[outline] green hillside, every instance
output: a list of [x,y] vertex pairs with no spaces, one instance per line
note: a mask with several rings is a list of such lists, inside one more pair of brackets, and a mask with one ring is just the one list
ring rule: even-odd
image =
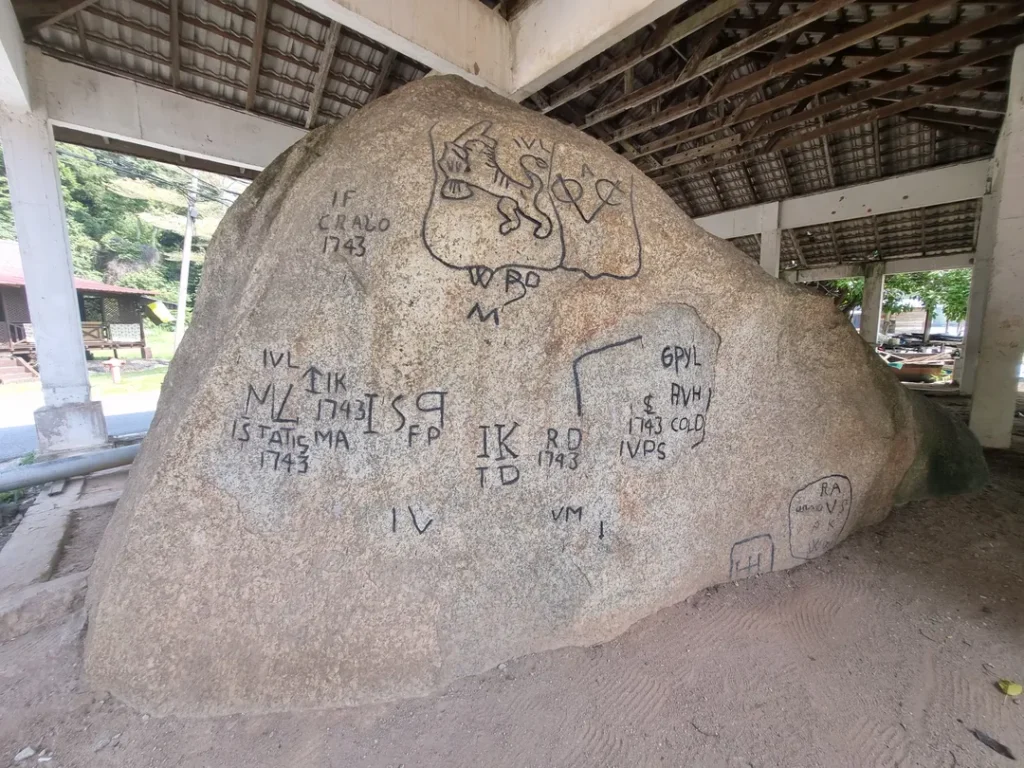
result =
[[[247,182],[210,173],[194,171],[152,161],[73,145],[57,144],[75,275],[115,284],[152,290],[165,301],[176,302],[187,209],[187,193],[195,178],[198,185],[196,206],[198,213],[191,249],[193,265],[190,271],[190,299],[200,279],[206,247],[221,218]],[[0,239],[16,239],[3,158],[0,151]]]

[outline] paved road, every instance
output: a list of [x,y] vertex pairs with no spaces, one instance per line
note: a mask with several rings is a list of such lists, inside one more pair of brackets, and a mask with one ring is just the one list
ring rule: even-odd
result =
[[[0,392],[0,460],[16,457],[36,449],[37,444],[33,416],[34,411],[43,405],[41,391],[4,396]],[[152,419],[159,393],[155,391],[146,393],[110,396],[102,399],[108,434],[121,435],[146,431]]]

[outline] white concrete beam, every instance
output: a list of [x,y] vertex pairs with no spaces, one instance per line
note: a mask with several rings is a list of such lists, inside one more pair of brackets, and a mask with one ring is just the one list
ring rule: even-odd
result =
[[873,346],[877,345],[881,336],[881,322],[884,299],[885,271],[884,263],[876,262],[865,266],[865,277],[862,296],[862,306],[860,334],[868,344]]
[[[885,260],[880,262],[886,275],[891,274],[947,270],[973,267],[974,253],[964,253],[930,257],[911,257]],[[867,264],[848,264],[785,271],[785,278],[790,282],[812,282],[865,276]]]
[[[980,160],[884,179],[879,181],[783,200],[780,209],[780,225],[782,229],[792,229],[980,198],[986,193],[989,160]],[[727,239],[759,233],[765,203],[702,217],[694,220],[711,234]]]
[[301,129],[123,78],[44,56],[41,63],[44,82],[45,105],[54,124],[160,149],[226,163],[235,166],[260,170],[307,132]]
[[5,105],[9,108],[26,109],[29,105],[29,88],[25,49],[19,24],[10,0],[0,0],[0,104]]
[[508,96],[511,90],[511,36],[508,23],[495,11],[475,0],[297,0],[303,5],[344,26],[381,43],[443,74],[457,74],[474,83]]
[[773,277],[778,278],[780,273],[782,231],[779,227],[780,205],[777,201],[762,206],[762,214],[760,238],[760,266]]
[[91,402],[78,299],[73,282],[72,262],[56,150],[43,102],[36,94],[42,89],[40,52],[29,49],[26,59],[32,108],[21,110],[0,104],[0,134],[10,191],[10,199],[25,279],[25,286],[42,384],[45,406],[35,412],[38,442],[42,454],[79,450],[101,445],[107,438],[101,403]]
[[513,100],[520,101],[682,4],[686,0],[613,0],[609,2],[588,2],[584,0],[537,0],[511,20],[512,58],[511,92]]
[[991,279],[991,265],[995,239],[997,201],[991,193],[983,196],[981,214],[977,237],[977,253],[972,274],[960,375],[958,380],[960,393],[964,395],[973,394],[977,368],[978,356],[981,344],[982,323],[987,303],[987,288]]
[[1018,374],[1024,349],[1024,44],[1016,49],[1011,67],[1007,112],[992,163],[992,201],[994,205],[994,228],[987,276],[972,287],[986,294],[981,323],[981,330],[970,416],[970,427],[984,447],[1010,448],[1018,390]]

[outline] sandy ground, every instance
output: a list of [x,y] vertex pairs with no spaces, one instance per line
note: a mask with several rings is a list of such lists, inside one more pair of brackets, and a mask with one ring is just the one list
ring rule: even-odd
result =
[[[820,766],[896,767],[1011,766],[1014,762],[983,744],[972,731],[982,730],[1024,760],[1024,705],[1004,697],[994,685],[1000,677],[1024,678],[1024,451],[991,453],[992,484],[979,496],[913,504],[897,510],[885,523],[854,535],[830,554],[797,569],[711,589],[643,621],[619,638],[596,648],[567,649],[514,660],[482,676],[462,680],[436,696],[387,706],[281,715],[206,719],[150,718],[90,688],[80,677],[84,620],[82,614],[0,645],[0,766],[6,766],[24,746],[45,750],[52,760],[39,764],[34,757],[17,764],[91,768],[104,766],[388,768],[658,766],[749,768]],[[106,506],[76,520],[60,573],[87,568],[110,509]]]

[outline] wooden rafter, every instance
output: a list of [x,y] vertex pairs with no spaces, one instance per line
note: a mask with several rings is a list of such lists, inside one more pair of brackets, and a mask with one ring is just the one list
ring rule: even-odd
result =
[[170,49],[170,63],[172,87],[176,89],[180,87],[180,74],[181,68],[180,45],[180,0],[170,0],[169,17],[170,25],[169,29]]
[[952,125],[992,132],[997,132],[1001,129],[1002,119],[984,118],[948,112],[941,112],[931,109],[919,108],[905,111],[902,116],[906,119],[928,124],[943,125]]
[[81,12],[75,15],[75,20],[78,33],[80,50],[84,59],[88,61],[92,58],[88,45],[87,32],[85,26],[84,16]]
[[[698,67],[685,78],[678,76],[665,76],[638,90],[629,96],[588,115],[588,126],[603,121],[628,109],[634,108],[675,89],[698,77],[721,67],[746,55],[768,43],[788,35],[811,21],[850,4],[854,0],[817,0],[809,6],[776,22],[705,58]],[[917,0],[930,3],[948,2],[950,0]]]
[[385,55],[383,59],[369,95],[364,103],[368,104],[380,96],[384,91],[387,85],[392,67],[393,67],[398,52],[391,48]]
[[[736,147],[770,133],[778,135],[780,131],[823,116],[839,109],[872,99],[879,95],[921,84],[947,72],[970,66],[975,66],[1014,48],[1024,37],[1020,37],[986,47],[933,67],[915,71],[887,82],[856,91],[848,96],[818,103],[815,107],[788,114],[764,125],[758,134],[743,136],[731,136],[683,151],[661,160],[662,167],[670,167]],[[786,104],[791,98],[791,94],[783,93],[776,102]],[[797,89],[794,93],[799,93],[809,99],[812,89]],[[751,108],[750,112],[761,113],[762,103]],[[711,130],[702,130],[701,135],[718,130],[718,126],[713,126]],[[643,147],[639,150],[643,153],[648,152],[648,147]],[[813,94],[817,99],[822,92]]]
[[808,265],[804,254],[799,244],[798,238],[793,230],[786,230],[789,239],[792,247],[796,253],[800,266],[806,268]]
[[[848,117],[827,123],[817,128],[796,133],[788,134],[773,146],[774,151],[791,148],[826,135],[851,129],[878,119],[889,117],[933,101],[941,102],[942,99],[978,89],[990,84],[1006,80],[1009,75],[1004,71],[985,73],[975,78],[963,80],[947,86],[909,97],[883,107],[862,111]],[[757,156],[764,152],[760,147],[741,153],[716,158],[708,162],[683,169],[687,173],[699,173],[730,166]]]
[[842,263],[844,258],[840,255],[840,251],[835,229],[834,223],[830,221],[827,225],[831,243],[833,248],[833,252],[838,263]]
[[690,35],[715,22],[727,17],[746,0],[717,0],[710,5],[677,24],[672,24],[673,14],[667,14],[658,21],[653,31],[640,46],[617,57],[597,70],[555,93],[551,98],[548,110],[556,108],[574,99],[601,84],[634,67],[648,58],[686,38]]
[[917,122],[931,129],[932,140],[934,144],[936,131],[941,131],[951,136],[959,137],[988,148],[994,147],[997,141],[997,135],[988,131],[968,128],[956,125],[927,123],[913,118],[904,118],[911,122]]
[[[900,38],[925,38],[939,33],[950,27],[949,23],[925,20],[906,24],[900,27]],[[838,22],[825,19],[821,19],[806,25],[801,29],[806,33],[828,36],[832,36],[846,31],[849,27]],[[747,18],[740,16],[731,16],[726,29],[747,34],[760,28],[760,21],[756,18]],[[979,39],[990,40],[1004,39],[1019,34],[1019,26],[1011,24],[993,28],[978,36]],[[996,3],[997,8],[1005,4]]]
[[876,120],[871,123],[872,131],[872,138],[875,172],[875,178],[881,178],[883,174],[882,170],[881,147],[881,140],[878,121]]
[[258,85],[266,28],[266,23],[269,10],[270,0],[257,0],[256,25],[253,39],[251,45],[251,51],[250,66],[245,106],[247,110],[253,110]]
[[331,66],[340,36],[342,26],[337,22],[330,22],[323,48],[319,56],[319,67],[314,82],[313,92],[310,99],[305,122],[306,128],[312,128],[318,114],[325,87],[330,74]]
[[44,19],[35,25],[32,32],[37,33],[42,29],[48,26],[53,25],[65,19],[73,16],[81,11],[98,2],[98,0],[81,0],[68,6],[63,10]]
[[[837,178],[829,144],[828,139],[829,134],[825,133],[818,138],[822,148],[829,185],[830,188],[835,188],[837,185]],[[824,126],[825,122],[823,118],[819,118],[819,122],[820,126]]]
[[[94,46],[103,46],[120,53],[142,58],[155,64],[171,67],[171,59],[137,47],[126,47],[93,33],[88,33],[88,38]],[[231,65],[238,72],[247,72],[249,61],[191,42],[182,41],[179,46],[183,50],[191,50],[202,55]],[[185,68],[182,64],[181,70],[234,89],[244,91],[247,87],[247,81],[214,74],[209,70],[196,67]],[[282,83],[298,91],[312,92],[313,87],[310,83],[272,70],[265,70],[260,77]],[[141,75],[136,71],[127,70],[108,64],[102,65],[94,64],[99,68],[121,76],[126,74],[134,78],[164,86],[166,82],[154,81]],[[357,110],[362,103],[339,94],[329,94],[324,97]],[[275,98],[303,112],[308,108],[307,100],[301,102],[278,94]],[[368,88],[336,72],[332,75],[338,80],[354,87]],[[42,46],[50,54],[59,57],[66,57],[66,52]],[[161,30],[144,26],[140,31],[159,36]],[[98,9],[89,9],[88,13],[96,13]]]
[[784,178],[786,184],[787,196],[790,197],[794,195],[794,188],[791,176],[788,169],[785,154],[781,152],[772,155],[776,158],[782,172],[783,180]]
[[724,15],[708,26],[692,51],[685,66],[677,78],[688,81],[692,78],[697,69],[719,37],[729,17]]
[[[825,57],[829,56],[894,28],[907,21],[915,20],[946,4],[950,0],[919,0],[822,42],[789,56],[730,83],[719,96],[726,98],[764,83]],[[637,121],[615,135],[627,137],[648,131],[674,121],[706,105],[699,100],[693,100],[649,118]],[[650,86],[637,91],[651,93]],[[885,57],[880,57],[871,62],[872,66]],[[613,109],[617,105],[613,104],[606,109]],[[702,67],[711,62],[709,58]],[[1020,7],[1019,1],[1013,7]]]

